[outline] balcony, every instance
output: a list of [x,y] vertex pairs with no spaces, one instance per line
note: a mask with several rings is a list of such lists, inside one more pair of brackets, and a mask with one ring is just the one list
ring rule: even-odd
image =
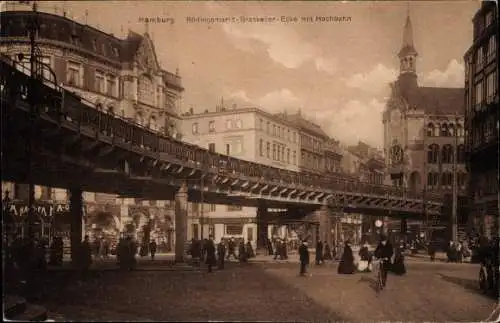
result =
[[168,84],[172,86],[178,90],[181,91],[185,90],[184,89],[182,85],[181,78],[181,77],[175,74],[171,73],[167,71],[164,71],[163,76],[164,81]]

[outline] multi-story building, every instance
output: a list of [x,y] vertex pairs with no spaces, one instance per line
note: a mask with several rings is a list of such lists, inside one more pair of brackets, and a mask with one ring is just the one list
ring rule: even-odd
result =
[[[258,108],[239,108],[235,105],[226,108],[223,101],[212,111],[206,111],[202,113],[195,113],[191,110],[182,115],[182,134],[183,140],[215,152],[254,162],[265,165],[291,170],[298,171],[298,152],[300,151],[298,129],[291,123],[285,119],[268,113]],[[211,205],[205,207],[203,214],[204,227],[202,232],[211,232],[217,241],[224,236],[230,236],[243,238],[247,241],[256,242],[256,208],[231,205]],[[198,228],[200,224],[199,215],[197,211],[191,214],[191,227],[188,231],[188,237],[200,237]]]
[[476,233],[490,237],[499,231],[498,222],[499,213],[498,196],[499,192],[498,187],[499,158],[498,151],[499,139],[498,135],[499,129],[499,97],[498,70],[499,66],[498,17],[498,10],[495,2],[485,1],[474,16],[473,21],[473,43],[464,56],[465,66],[465,142],[467,154],[467,166],[470,174],[468,187],[469,207],[469,225]]
[[403,36],[403,44],[398,56],[400,63],[399,78],[390,85],[392,90],[383,114],[384,134],[384,151],[388,173],[393,184],[417,192],[429,192],[452,195],[454,174],[456,174],[457,190],[463,192],[466,182],[466,176],[464,148],[463,108],[464,104],[464,88],[449,88],[423,87],[418,85],[417,72],[417,52],[414,45],[411,19],[407,16]]
[[330,139],[324,143],[324,170],[326,173],[333,174],[341,173],[341,163],[343,155],[342,154],[342,150],[340,146],[340,142],[334,139]]
[[[74,92],[95,107],[124,118],[134,120],[140,124],[167,135],[177,135],[177,103],[183,90],[180,76],[162,69],[156,55],[154,44],[147,32],[141,35],[131,31],[124,40],[85,24],[80,23],[67,17],[46,12],[33,12],[29,6],[23,8],[18,6],[17,10],[1,12],[0,51],[10,57],[20,69],[30,74],[30,51],[29,26],[35,18],[37,22],[36,45],[39,51],[40,59],[45,66],[43,73],[46,79]],[[140,212],[134,199],[117,200],[115,195],[85,192],[85,202],[107,207],[96,207],[97,212],[110,213],[120,224],[116,230],[123,230],[125,224],[132,221],[135,212],[150,218],[149,206],[163,211],[166,202],[140,202]],[[41,187],[36,187],[37,198],[51,202],[54,198],[62,201],[67,199],[65,190]],[[10,184],[8,190],[13,193],[12,199],[27,201],[27,185]]]
[[304,119],[300,110],[295,114],[277,114],[281,118],[290,122],[296,126],[299,130],[300,142],[300,154],[297,158],[300,171],[301,170],[320,173],[324,172],[325,167],[324,163],[325,153],[324,146],[330,139],[328,135],[323,130],[321,126],[305,118]]

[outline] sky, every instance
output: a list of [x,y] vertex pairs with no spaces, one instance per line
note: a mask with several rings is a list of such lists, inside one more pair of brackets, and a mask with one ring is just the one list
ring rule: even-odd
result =
[[[40,10],[61,13],[64,7],[68,16],[82,23],[86,23],[121,38],[125,38],[129,29],[142,34],[148,29],[154,41],[157,56],[163,68],[173,72],[178,68],[185,88],[182,101],[183,111],[193,107],[195,111],[213,110],[223,97],[228,104],[236,103],[239,107],[256,106],[270,112],[299,111],[307,118],[319,123],[328,134],[347,145],[355,144],[360,140],[376,147],[382,147],[383,139],[382,112],[389,93],[389,83],[397,79],[399,63],[396,55],[402,44],[403,29],[408,11],[412,21],[415,46],[419,54],[417,68],[420,86],[463,87],[464,77],[463,55],[472,42],[472,17],[480,5],[478,1],[407,1],[351,2],[347,1],[299,2],[240,2],[90,1],[41,2]],[[229,17],[230,22],[187,22],[186,17]],[[275,22],[241,23],[240,16],[277,17]],[[145,24],[140,18],[161,17],[164,22]],[[316,21],[317,17],[345,17],[339,21]],[[282,17],[296,17],[299,21],[280,21]],[[312,22],[301,21],[302,17],[314,17]]]

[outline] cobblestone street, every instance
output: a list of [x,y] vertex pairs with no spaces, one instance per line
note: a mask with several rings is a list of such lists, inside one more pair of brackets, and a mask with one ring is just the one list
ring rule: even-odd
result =
[[51,272],[42,300],[56,320],[174,320],[178,321],[199,320],[225,320],[318,321],[335,320],[360,321],[370,320],[457,321],[477,321],[486,319],[495,307],[495,301],[480,294],[476,289],[477,266],[468,264],[422,263],[408,263],[408,275],[401,277],[390,275],[387,289],[378,294],[372,289],[373,274],[360,274],[345,276],[336,274],[336,265],[312,266],[308,277],[297,277],[298,269],[296,264],[263,262],[251,264],[230,263],[225,270],[209,274],[203,271],[160,271],[156,270],[131,272],[107,271],[93,271],[81,282],[73,282],[75,273],[69,271]]

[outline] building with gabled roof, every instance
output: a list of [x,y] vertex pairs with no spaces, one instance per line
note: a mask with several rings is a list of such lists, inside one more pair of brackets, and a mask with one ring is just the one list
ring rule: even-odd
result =
[[[154,44],[148,33],[140,34],[130,31],[126,37],[122,39],[86,24],[81,23],[69,18],[65,13],[61,15],[47,12],[33,11],[29,3],[11,7],[8,2],[6,11],[0,12],[0,51],[9,58],[16,67],[26,73],[30,74],[30,42],[29,27],[32,21],[36,21],[37,30],[35,39],[38,53],[38,59],[45,67],[43,73],[45,81],[54,83],[77,94],[90,104],[111,114],[115,114],[167,135],[176,135],[178,124],[178,104],[184,89],[178,71],[172,73],[162,68],[157,57]],[[88,225],[99,227],[100,223],[90,223],[102,214],[112,215],[113,230],[124,231],[127,223],[132,224],[140,231],[146,219],[154,215],[166,221],[164,227],[171,231],[160,234],[168,239],[167,245],[173,245],[173,236],[171,219],[173,215],[173,205],[168,201],[146,201],[131,199],[117,199],[115,195],[85,192],[84,197],[88,218]],[[68,195],[65,189],[35,186],[35,197],[37,205],[68,202]],[[9,191],[12,202],[20,208],[28,203],[27,185],[12,183],[2,183],[2,190]],[[53,232],[46,228],[42,228],[42,233]]]

